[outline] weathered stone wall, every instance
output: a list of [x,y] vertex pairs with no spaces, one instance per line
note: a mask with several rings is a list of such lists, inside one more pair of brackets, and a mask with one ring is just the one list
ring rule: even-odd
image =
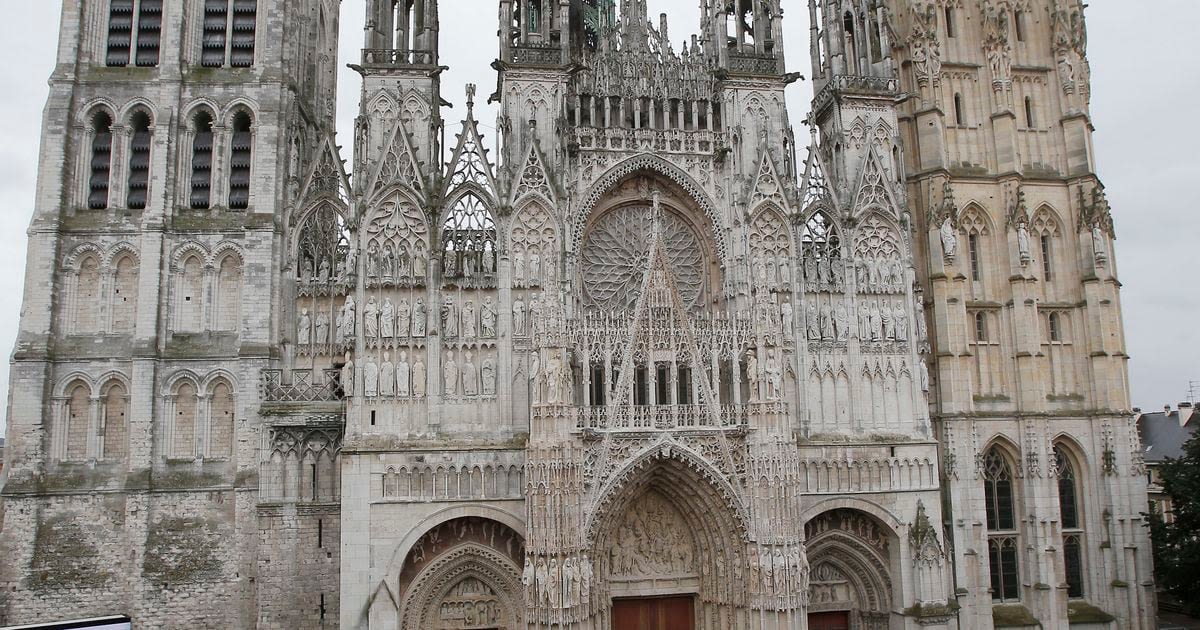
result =
[[340,589],[340,505],[334,504],[294,505],[263,505],[258,508],[259,548],[257,587],[259,602],[259,614],[256,627],[260,629],[297,630],[332,628],[337,627]]

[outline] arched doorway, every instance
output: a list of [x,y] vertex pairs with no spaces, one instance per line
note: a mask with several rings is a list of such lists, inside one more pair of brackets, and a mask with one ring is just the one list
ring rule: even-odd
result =
[[524,597],[521,582],[521,570],[524,554],[524,542],[518,534],[503,524],[485,518],[467,517],[448,521],[429,531],[416,542],[406,558],[399,581],[401,595],[400,628],[419,628],[433,630],[515,630],[524,628]]
[[890,629],[893,594],[892,576],[896,550],[896,538],[891,530],[869,514],[854,509],[838,508],[820,514],[805,524],[806,544],[811,570],[809,590],[809,630],[886,630]]

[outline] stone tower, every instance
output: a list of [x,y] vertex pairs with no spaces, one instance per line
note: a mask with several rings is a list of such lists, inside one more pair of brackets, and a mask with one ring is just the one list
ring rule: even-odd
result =
[[176,627],[183,620],[210,627],[290,626],[279,617],[291,607],[316,620],[324,600],[337,601],[336,582],[306,591],[275,592],[270,558],[290,542],[257,505],[260,435],[259,374],[280,357],[279,276],[286,219],[309,159],[333,121],[338,9],[335,1],[217,0],[67,0],[63,4],[58,61],[50,81],[29,250],[23,311],[13,363],[3,504],[0,623],[125,612],[151,627]]

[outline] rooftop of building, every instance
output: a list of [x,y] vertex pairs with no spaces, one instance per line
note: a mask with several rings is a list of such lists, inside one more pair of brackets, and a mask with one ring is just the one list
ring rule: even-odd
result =
[[1138,412],[1137,425],[1142,442],[1145,462],[1153,464],[1161,463],[1168,459],[1179,458],[1184,455],[1184,444],[1200,431],[1200,414],[1192,403],[1181,403],[1173,411],[1169,404],[1160,412]]

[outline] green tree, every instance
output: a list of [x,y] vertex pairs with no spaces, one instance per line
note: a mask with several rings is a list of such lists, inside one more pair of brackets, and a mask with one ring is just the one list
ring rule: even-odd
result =
[[1162,485],[1166,494],[1172,498],[1173,521],[1167,524],[1157,512],[1149,514],[1157,577],[1163,589],[1186,608],[1191,615],[1200,616],[1200,550],[1200,433],[1185,443],[1183,457],[1166,461],[1160,468]]

